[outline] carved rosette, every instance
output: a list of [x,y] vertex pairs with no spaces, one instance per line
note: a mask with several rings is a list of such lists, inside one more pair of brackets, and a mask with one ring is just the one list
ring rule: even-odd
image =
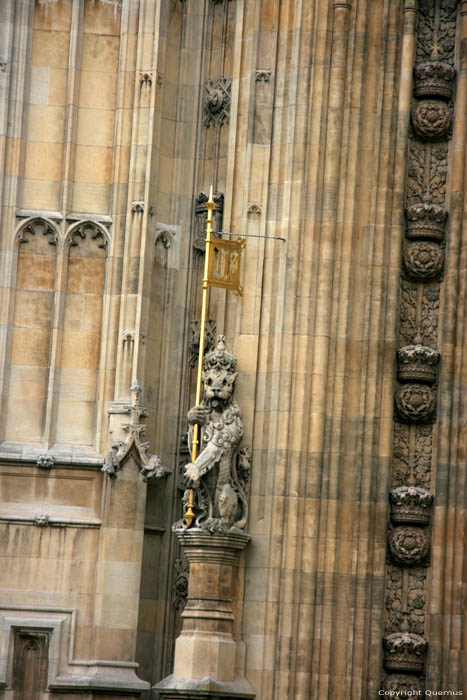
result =
[[430,550],[430,536],[424,528],[404,525],[396,527],[390,531],[388,538],[389,549],[394,562],[403,566],[411,566],[422,565],[427,561]]
[[395,401],[398,414],[401,420],[413,423],[422,423],[430,421],[434,416],[436,405],[436,399],[437,397],[435,388],[420,384],[406,384],[398,388],[395,395]]
[[415,97],[419,99],[424,98],[436,98],[450,100],[452,95],[452,84],[456,74],[456,70],[450,64],[438,61],[429,61],[417,64],[414,68],[415,85],[414,92]]
[[407,226],[406,235],[408,239],[420,239],[443,240],[447,216],[447,212],[445,208],[436,204],[425,202],[423,203],[414,205],[407,208],[406,213]]
[[406,272],[413,278],[417,280],[429,280],[440,275],[444,266],[444,252],[439,244],[429,241],[415,241],[406,244],[404,251],[404,264]]
[[436,141],[440,140],[446,136],[451,126],[452,115],[451,110],[445,102],[430,99],[421,101],[414,106],[411,113],[413,126],[415,131],[418,136],[427,141]]
[[391,489],[389,494],[389,498],[391,506],[391,519],[394,524],[408,524],[424,526],[428,524],[430,520],[430,512],[433,501],[433,495],[429,490],[422,487],[412,486],[402,486]]
[[384,683],[383,689],[389,693],[394,697],[396,692],[400,693],[402,697],[411,697],[411,695],[419,695],[423,693],[425,688],[424,683],[419,677],[409,674],[401,674],[392,674],[387,676]]
[[383,637],[384,657],[384,665],[387,671],[396,671],[416,673],[420,673],[423,671],[424,659],[428,643],[424,638],[417,634],[406,632],[397,632]]
[[437,375],[437,368],[439,363],[440,355],[437,351],[427,346],[419,344],[403,346],[397,351],[398,365],[398,379],[402,382],[421,382],[431,384],[435,382]]

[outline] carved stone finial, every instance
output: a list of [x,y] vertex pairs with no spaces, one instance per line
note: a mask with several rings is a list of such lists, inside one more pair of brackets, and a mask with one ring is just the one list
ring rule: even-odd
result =
[[397,632],[388,635],[383,638],[384,656],[384,665],[387,670],[404,671],[419,673],[423,672],[424,659],[428,643],[424,638],[417,634],[406,632]]
[[456,70],[450,64],[434,60],[421,63],[415,65],[414,70],[415,83],[414,94],[416,98],[425,98],[429,97],[450,100],[452,93],[452,83],[456,74]]
[[448,214],[445,208],[436,204],[424,202],[425,203],[415,205],[408,207],[406,211],[407,229],[406,234],[408,239],[425,238],[439,240],[443,240],[445,227]]
[[432,383],[436,380],[437,372],[440,356],[439,352],[427,346],[417,343],[418,344],[404,346],[397,351],[398,365],[398,377],[399,381],[408,382],[417,382]]
[[115,477],[132,451],[140,465],[140,469],[144,482],[151,478],[159,479],[167,477],[171,472],[163,466],[158,456],[148,453],[149,443],[141,441],[147,426],[141,423],[141,419],[147,415],[146,409],[142,404],[142,386],[136,379],[130,387],[131,395],[131,405],[126,407],[130,416],[129,422],[122,425],[123,430],[128,434],[126,440],[119,440],[112,443],[111,449],[104,459],[102,465],[102,470],[111,478]]
[[422,487],[408,486],[405,485],[391,489],[389,496],[391,507],[391,518],[392,522],[397,524],[404,523],[422,525],[428,525],[430,518],[430,511],[433,500],[433,495],[429,490]]

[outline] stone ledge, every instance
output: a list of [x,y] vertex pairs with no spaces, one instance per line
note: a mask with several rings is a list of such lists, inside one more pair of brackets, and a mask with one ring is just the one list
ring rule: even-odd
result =
[[171,675],[161,681],[153,687],[157,700],[194,700],[198,698],[210,698],[210,700],[217,700],[240,699],[251,700],[257,696],[249,682],[244,678],[237,676],[233,682],[220,682],[209,676],[199,680],[177,678],[173,675]]
[[120,664],[116,662],[99,662],[94,665],[88,667],[83,674],[64,674],[56,677],[49,685],[50,692],[61,692],[66,691],[77,692],[81,690],[92,691],[111,692],[116,694],[129,693],[138,695],[150,689],[150,684],[138,678],[136,674],[137,664]]

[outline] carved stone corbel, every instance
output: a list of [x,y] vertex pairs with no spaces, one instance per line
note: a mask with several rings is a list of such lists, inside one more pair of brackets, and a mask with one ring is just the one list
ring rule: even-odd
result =
[[127,423],[122,424],[122,428],[127,434],[126,440],[117,440],[112,443],[111,449],[103,460],[102,469],[110,478],[114,479],[132,451],[139,465],[143,480],[147,481],[152,478],[159,479],[166,477],[172,472],[162,465],[160,458],[156,455],[148,452],[149,443],[141,441],[146,431],[146,425],[141,423],[141,419],[147,415],[146,410],[141,401],[142,393],[142,388],[138,381],[134,381],[130,389],[131,393],[131,404],[124,407],[130,417]]
[[140,75],[140,85],[146,85],[151,86],[152,84],[153,77],[152,72],[141,72]]
[[255,78],[256,82],[269,82],[271,78],[272,73],[272,69],[260,69],[256,70]]
[[53,468],[55,464],[55,460],[53,456],[49,454],[42,454],[37,457],[37,458],[36,462],[38,467],[42,469],[51,469]]
[[144,201],[133,201],[131,206],[131,210],[132,214],[143,214],[145,205]]

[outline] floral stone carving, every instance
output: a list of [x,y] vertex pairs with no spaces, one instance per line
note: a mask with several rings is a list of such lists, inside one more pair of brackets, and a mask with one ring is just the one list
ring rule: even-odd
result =
[[431,387],[425,385],[415,384],[407,384],[402,386],[396,391],[395,400],[397,410],[400,418],[409,422],[422,423],[432,419],[435,411],[436,403],[436,391]]
[[398,367],[398,377],[399,381],[432,383],[436,380],[437,372],[440,356],[439,352],[427,346],[417,343],[418,344],[404,346],[397,351]]
[[389,493],[389,498],[391,506],[391,521],[396,524],[405,523],[421,525],[428,525],[430,518],[430,511],[433,500],[433,495],[429,490],[422,487],[414,486],[400,486],[392,489]]
[[414,71],[415,83],[414,94],[416,98],[437,98],[449,100],[452,94],[452,83],[456,74],[456,69],[447,63],[436,61],[428,61],[414,65]]
[[[243,426],[239,407],[233,397],[237,377],[235,356],[225,350],[224,336],[218,336],[216,348],[205,356],[203,367],[203,396],[201,404],[188,412],[189,432],[188,443],[192,444],[192,426],[197,422],[202,428],[201,450],[195,462],[186,465],[185,472],[187,487],[196,489],[195,508],[196,517],[195,527],[206,529],[210,531],[225,531],[244,527],[247,517],[247,495],[249,479],[249,455],[245,449],[238,449],[243,433]],[[175,524],[175,529],[184,528],[184,522]]]
[[430,549],[430,539],[428,534],[424,528],[402,525],[395,528],[389,533],[388,540],[390,552],[393,559],[397,564],[405,566],[413,566],[422,564],[427,560]]
[[383,638],[384,656],[384,665],[387,670],[419,673],[423,671],[424,659],[428,643],[424,638],[417,634],[406,632],[398,632],[387,635]]
[[418,136],[428,141],[437,141],[444,137],[450,129],[452,116],[451,110],[447,104],[441,101],[429,100],[423,100],[414,106],[412,110],[412,122],[414,129]]
[[412,277],[416,279],[430,279],[437,276],[442,272],[444,265],[444,252],[439,244],[429,241],[415,241],[406,244],[404,251],[404,263],[407,273]]
[[437,240],[442,240],[444,237],[444,233],[447,216],[447,211],[443,206],[427,202],[413,205],[407,208],[406,213],[407,227],[406,234],[409,239],[425,238]]
[[415,675],[407,674],[389,674],[384,681],[383,689],[391,693],[393,697],[397,697],[395,693],[399,692],[399,697],[410,697],[413,695],[421,695],[424,691],[425,688],[424,681]]

